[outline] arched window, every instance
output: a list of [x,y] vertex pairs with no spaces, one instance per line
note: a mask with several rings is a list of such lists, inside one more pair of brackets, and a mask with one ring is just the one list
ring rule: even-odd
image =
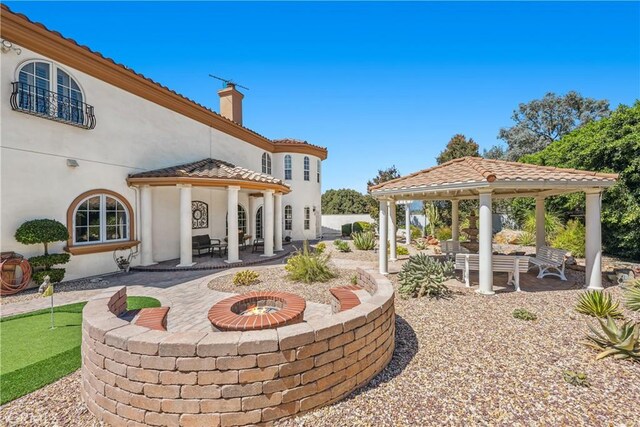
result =
[[68,73],[50,63],[42,61],[32,61],[22,65],[19,71],[17,85],[17,108],[50,118],[54,117],[60,120],[74,124],[84,124],[83,102],[84,98],[80,86]]
[[256,215],[255,221],[256,227],[256,238],[260,239],[264,237],[263,228],[263,208],[262,206],[257,210]]
[[271,161],[271,156],[267,153],[263,153],[262,158],[262,173],[269,174],[270,176],[272,172]]
[[291,155],[285,155],[284,160],[284,179],[287,180],[291,180],[292,178],[292,160]]
[[320,183],[320,177],[321,165],[321,161],[319,160],[317,160],[317,183]]
[[[242,205],[238,204],[237,210],[238,218],[238,231],[241,232],[246,235],[247,233],[246,211]],[[226,221],[225,234],[228,235],[228,214],[227,212]]]
[[286,205],[284,209],[284,229],[288,231],[292,230],[292,206],[290,205]]
[[304,159],[304,179],[305,181],[309,181],[310,179],[310,162],[309,157],[305,156]]
[[304,207],[304,230],[310,230],[310,208],[308,207]]
[[129,204],[114,193],[92,192],[74,203],[73,208],[72,241],[74,245],[107,243],[130,240],[131,230],[131,214]]

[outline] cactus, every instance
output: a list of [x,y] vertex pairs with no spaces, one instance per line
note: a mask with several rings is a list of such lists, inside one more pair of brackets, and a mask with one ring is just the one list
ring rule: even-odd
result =
[[421,297],[426,295],[430,298],[444,298],[448,297],[452,294],[451,290],[444,285],[444,281],[453,276],[454,266],[452,262],[440,262],[421,253],[410,257],[408,261],[404,264],[398,278],[400,283],[399,292],[402,297]]
[[629,359],[640,363],[640,324],[633,324],[630,320],[618,326],[613,318],[608,316],[606,322],[597,318],[602,331],[598,331],[594,326],[588,325],[591,331],[595,335],[586,335],[587,341],[583,342],[586,345],[602,351],[596,356],[596,360],[602,359],[608,357],[613,357],[616,359]]

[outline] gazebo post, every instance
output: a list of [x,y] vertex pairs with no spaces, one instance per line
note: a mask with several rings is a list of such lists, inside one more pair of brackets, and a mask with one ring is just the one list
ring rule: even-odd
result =
[[536,252],[539,253],[541,247],[546,245],[545,220],[545,198],[541,196],[536,197],[535,211],[536,233]]
[[388,201],[383,199],[379,201],[379,243],[378,247],[379,255],[379,273],[384,275],[388,274],[387,242],[388,224]]
[[388,202],[389,204],[389,212],[388,214],[389,218],[388,222],[389,226],[390,257],[389,258],[392,262],[397,260],[397,245],[396,236],[397,232],[396,223],[396,204],[395,200],[392,200]]
[[492,190],[483,189],[478,191],[480,195],[479,200],[479,288],[477,292],[487,295],[494,295],[493,286],[492,253]]
[[452,207],[451,210],[452,226],[451,224],[452,236],[452,241],[459,241],[459,200],[451,200]]
[[405,229],[406,231],[405,242],[406,246],[411,244],[411,208],[410,210],[411,203],[409,200],[405,205]]
[[585,224],[586,224],[585,237],[586,273],[585,278],[587,289],[603,290],[601,272],[602,253],[601,244],[601,189],[586,190],[586,201]]

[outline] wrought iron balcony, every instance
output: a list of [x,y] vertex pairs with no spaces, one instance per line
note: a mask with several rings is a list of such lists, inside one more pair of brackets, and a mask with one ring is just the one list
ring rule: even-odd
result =
[[38,87],[21,82],[12,82],[13,88],[10,101],[13,110],[68,124],[86,129],[91,129],[95,128],[96,122],[94,111],[94,107],[79,100]]

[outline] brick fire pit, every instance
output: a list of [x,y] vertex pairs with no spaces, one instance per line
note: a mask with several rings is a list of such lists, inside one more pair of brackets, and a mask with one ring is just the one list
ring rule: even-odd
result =
[[246,331],[276,328],[301,322],[306,305],[305,300],[294,294],[281,292],[250,292],[225,299],[213,305],[208,313],[208,318],[216,330],[223,331]]

